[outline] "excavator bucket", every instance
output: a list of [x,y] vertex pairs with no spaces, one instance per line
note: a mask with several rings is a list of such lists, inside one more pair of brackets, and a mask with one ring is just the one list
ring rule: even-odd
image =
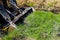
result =
[[[11,1],[13,0],[10,0],[11,8],[6,5],[8,4],[6,4],[3,2],[2,1],[3,4],[0,3],[0,31],[6,32],[5,33],[9,31],[11,31],[16,28],[18,28],[15,26],[19,23],[24,23],[24,19],[31,13],[35,11],[33,7],[23,7],[19,8],[17,5],[16,0],[14,4],[14,2]],[[13,28],[13,29],[12,30],[12,28]],[[0,33],[1,33],[2,32],[0,32]]]

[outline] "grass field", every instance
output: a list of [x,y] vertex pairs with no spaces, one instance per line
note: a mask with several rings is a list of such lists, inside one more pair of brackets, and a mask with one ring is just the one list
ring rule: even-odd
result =
[[60,36],[57,35],[60,31],[59,27],[60,29],[60,14],[55,14],[51,12],[39,11],[37,11],[31,14],[26,18],[24,22],[26,23],[24,24],[19,24],[18,28],[11,32],[7,35],[4,37],[3,36],[3,40],[60,40],[59,36],[60,38]]

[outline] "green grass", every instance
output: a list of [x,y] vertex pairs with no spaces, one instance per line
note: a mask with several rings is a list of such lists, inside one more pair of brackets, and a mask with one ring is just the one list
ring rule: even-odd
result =
[[[17,29],[16,29],[12,32],[10,32],[7,36],[3,37],[3,40],[13,40],[13,38],[17,38],[18,37],[19,38],[20,36],[20,38],[24,36],[25,38],[26,36],[26,39],[30,40],[28,39],[35,40],[53,40],[55,37],[53,36],[53,32],[55,35],[55,28],[60,26],[58,26],[60,24],[60,14],[55,14],[51,12],[39,11],[37,11],[31,14],[26,18],[24,22],[26,23],[24,24],[20,24]],[[56,26],[54,25],[58,25]],[[57,38],[58,37],[56,37],[56,38]]]

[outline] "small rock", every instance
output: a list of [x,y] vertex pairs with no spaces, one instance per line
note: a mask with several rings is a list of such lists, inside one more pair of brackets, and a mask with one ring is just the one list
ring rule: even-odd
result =
[[60,36],[60,34],[57,34],[57,36]]
[[1,36],[0,39],[1,40],[2,40]]

